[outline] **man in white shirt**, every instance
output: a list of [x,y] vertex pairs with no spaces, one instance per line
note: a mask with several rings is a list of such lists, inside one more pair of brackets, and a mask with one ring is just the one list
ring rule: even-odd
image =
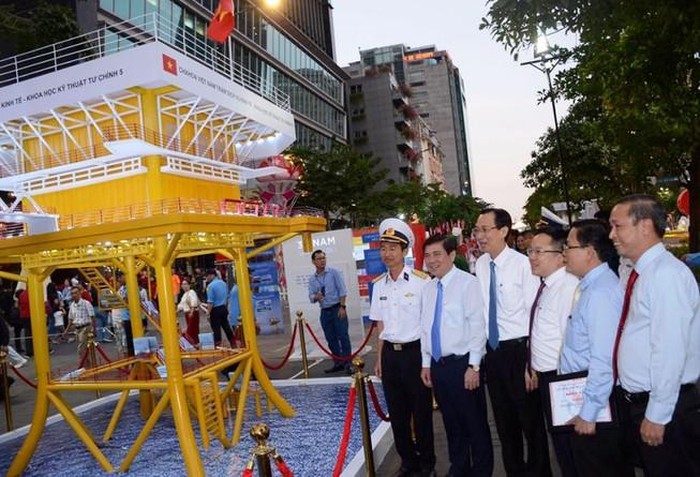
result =
[[611,229],[610,237],[620,255],[631,260],[634,267],[627,282],[621,316],[612,357],[614,378],[620,379],[618,393],[623,429],[629,439],[627,446],[638,453],[646,476],[700,476],[700,394],[696,385],[700,374],[700,299],[696,279],[686,266],[665,249],[662,239],[665,232],[665,212],[659,200],[649,195],[633,195],[624,198],[613,208],[610,219]]
[[538,389],[539,378],[551,375],[556,375],[563,339],[571,312],[578,279],[566,271],[564,261],[563,248],[567,235],[562,229],[544,228],[537,231],[527,251],[533,275],[540,277],[541,281],[535,301],[531,308],[531,312],[527,367],[525,371],[525,384],[528,392]]
[[[526,390],[540,396],[547,391],[547,380],[557,374],[560,356],[567,325],[570,319],[575,294],[579,280],[573,275],[566,271],[563,252],[567,233],[561,229],[547,227],[538,229],[526,252],[529,259],[533,275],[540,277],[541,282],[530,312],[530,328],[525,379]],[[553,434],[552,439],[558,462],[565,477],[576,475],[575,470],[565,469],[571,459],[567,460],[570,454],[566,439],[561,439],[559,434]],[[544,419],[542,400],[536,410],[540,420]],[[543,393],[537,392],[539,387]]]
[[493,450],[487,416],[485,395],[480,369],[486,338],[480,292],[477,281],[473,276],[456,268],[454,264],[456,253],[456,241],[454,236],[437,236],[428,237],[424,245],[424,259],[429,272],[436,278],[425,287],[421,308],[421,336],[422,366],[421,377],[426,386],[433,388],[436,399],[440,407],[447,436],[450,462],[450,476],[491,476],[493,471]]
[[394,441],[402,462],[398,477],[416,477],[432,475],[435,462],[432,413],[432,393],[421,380],[421,311],[420,307],[423,290],[430,280],[429,276],[421,271],[411,269],[403,262],[414,241],[414,235],[407,223],[395,218],[388,218],[379,225],[381,258],[388,270],[373,281],[370,318],[377,323],[379,334],[377,343],[378,357],[375,369],[376,375],[381,378],[388,407]]
[[[543,420],[537,410],[540,405],[540,397],[535,393],[527,393],[525,385],[525,373],[527,362],[527,346],[531,308],[541,280],[532,275],[528,258],[507,246],[506,242],[512,223],[510,215],[504,209],[488,208],[481,212],[473,232],[483,253],[477,261],[476,276],[480,286],[484,308],[482,316],[487,330],[487,352],[485,365],[490,397],[500,441],[505,469],[508,475],[528,475],[544,477],[551,476],[547,435]],[[523,435],[527,442],[528,457],[525,461]]]

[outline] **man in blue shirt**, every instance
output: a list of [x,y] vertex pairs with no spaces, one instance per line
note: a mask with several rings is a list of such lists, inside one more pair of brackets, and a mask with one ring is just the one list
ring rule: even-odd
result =
[[330,373],[346,370],[350,373],[350,360],[337,359],[350,356],[351,348],[348,330],[348,322],[345,302],[347,293],[345,284],[338,270],[326,266],[326,254],[321,250],[317,250],[312,253],[312,261],[316,269],[315,273],[310,276],[308,286],[309,298],[312,303],[319,303],[321,310],[320,321],[331,352],[336,356],[334,366],[324,371]]
[[242,342],[242,335],[236,330],[240,323],[241,310],[239,300],[239,288],[234,280],[233,284],[229,292],[228,299],[228,321],[234,333],[235,338]]
[[574,305],[565,334],[560,360],[560,372],[564,374],[588,371],[582,406],[578,415],[571,420],[575,434],[559,433],[551,435],[557,444],[557,457],[564,476],[586,476],[599,477],[604,475],[625,476],[634,476],[633,468],[626,463],[622,448],[621,434],[618,428],[599,429],[595,424],[598,414],[607,407],[613,386],[612,355],[616,333],[621,314],[623,297],[618,278],[607,264],[615,254],[613,243],[608,236],[609,230],[606,224],[596,219],[576,221],[569,232],[565,246],[566,270],[581,279]]
[[226,284],[219,278],[216,269],[209,269],[206,274],[207,288],[206,287],[207,301],[207,307],[210,318],[210,322],[214,337],[215,346],[220,346],[222,341],[221,331],[222,328],[232,347],[235,347],[233,336],[233,332],[228,321],[227,298],[228,292]]
[[696,384],[700,375],[700,298],[696,281],[690,270],[665,249],[662,239],[665,231],[666,215],[662,205],[655,197],[648,195],[632,195],[623,199],[613,208],[610,219],[612,239],[619,254],[633,261],[634,267],[627,282],[622,314],[613,352],[613,375],[619,377],[622,421],[630,445],[639,455],[646,476],[700,476],[700,394]]

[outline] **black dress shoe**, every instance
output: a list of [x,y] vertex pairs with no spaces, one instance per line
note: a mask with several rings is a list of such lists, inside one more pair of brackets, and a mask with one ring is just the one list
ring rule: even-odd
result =
[[327,374],[333,373],[341,371],[345,369],[344,365],[340,364],[335,364],[334,366],[323,371]]

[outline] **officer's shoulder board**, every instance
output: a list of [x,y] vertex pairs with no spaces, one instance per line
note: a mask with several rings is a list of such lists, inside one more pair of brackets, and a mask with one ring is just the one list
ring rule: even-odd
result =
[[374,279],[372,281],[373,284],[375,284],[386,277],[386,272],[378,276]]
[[426,273],[420,270],[413,269],[412,272],[412,273],[420,278],[425,280],[429,280],[430,278],[430,276]]

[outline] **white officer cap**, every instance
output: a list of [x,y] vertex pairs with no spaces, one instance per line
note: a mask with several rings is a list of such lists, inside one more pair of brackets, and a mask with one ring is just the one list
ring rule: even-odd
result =
[[380,241],[403,244],[412,249],[415,240],[414,235],[410,227],[406,223],[399,219],[395,218],[389,218],[382,221],[379,227]]

